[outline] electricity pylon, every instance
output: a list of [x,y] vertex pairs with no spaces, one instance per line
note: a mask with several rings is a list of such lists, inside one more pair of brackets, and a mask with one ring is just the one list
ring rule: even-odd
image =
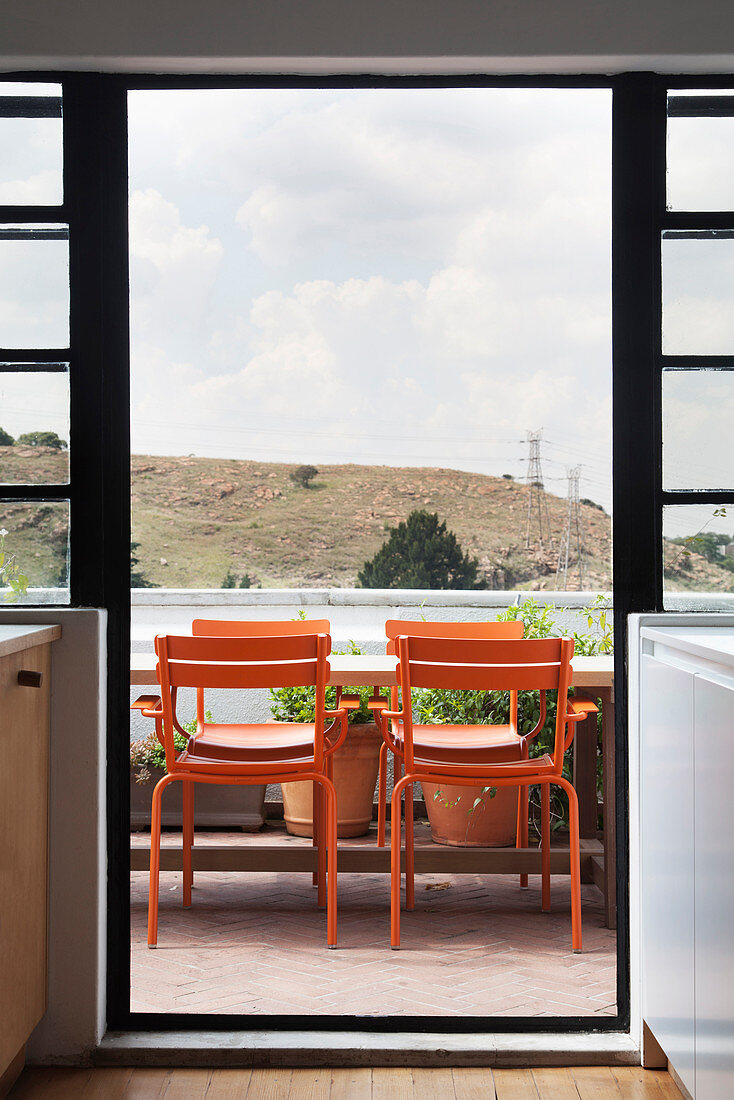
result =
[[576,556],[576,562],[578,566],[579,590],[583,590],[585,559],[579,493],[580,465],[572,468],[567,468],[568,488],[568,502],[566,527],[561,540],[557,570],[557,579],[563,582],[558,584],[559,590],[568,590],[568,570],[570,547],[574,545]]
[[528,443],[529,447],[527,481],[529,489],[525,547],[529,549],[531,545],[531,533],[537,534],[537,542],[541,550],[553,547],[547,501],[543,480],[540,449],[542,440],[542,430],[535,432],[528,432]]

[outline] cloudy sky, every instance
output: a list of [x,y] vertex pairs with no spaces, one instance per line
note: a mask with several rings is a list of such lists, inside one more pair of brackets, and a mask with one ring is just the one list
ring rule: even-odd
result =
[[543,469],[550,489],[565,496],[567,465],[582,464],[581,494],[610,506],[610,94],[605,91],[451,89],[143,91],[130,94],[132,411],[133,449],[139,453],[188,453],[294,462],[435,465],[523,477],[526,470],[526,432],[544,429]]

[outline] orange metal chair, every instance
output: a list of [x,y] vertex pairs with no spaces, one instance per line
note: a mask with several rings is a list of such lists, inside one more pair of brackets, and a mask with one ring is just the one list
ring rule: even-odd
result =
[[[581,951],[580,861],[579,850],[578,804],[575,790],[562,774],[564,751],[572,741],[574,724],[597,709],[590,701],[568,698],[574,641],[564,638],[536,640],[493,640],[398,636],[396,640],[401,706],[380,713],[383,736],[394,753],[404,759],[405,775],[394,785],[390,818],[395,824],[391,831],[391,944],[394,949],[400,946],[400,860],[401,852],[400,801],[406,788],[408,806],[412,800],[412,784],[417,781],[444,782],[459,785],[515,786],[542,785],[542,908],[550,906],[550,837],[549,786],[556,783],[567,792],[570,810],[571,886],[572,894],[572,944],[574,951]],[[411,688],[439,688],[455,690],[527,690],[540,692],[540,717],[536,730],[543,726],[546,712],[545,695],[549,689],[558,691],[558,705],[553,753],[531,760],[521,755],[512,760],[498,759],[491,726],[413,726]],[[414,851],[406,812],[406,907],[414,905]]]
[[[481,622],[435,622],[400,620],[388,620],[385,625],[387,639],[386,654],[397,654],[397,636],[507,640],[523,638],[525,624],[520,620]],[[504,727],[484,727],[484,737],[491,737],[498,760],[527,759],[530,742],[538,731],[538,726],[528,734],[522,736],[517,729],[517,691],[510,691],[510,724]],[[378,801],[378,846],[384,847],[386,838],[387,766],[388,742],[384,740],[380,751]],[[518,791],[516,846],[522,848],[528,847],[528,786],[523,784]],[[407,798],[405,807],[406,827],[406,845],[413,846],[413,802]],[[396,780],[402,770],[402,757],[394,755],[394,772]],[[391,692],[391,705],[393,710],[398,709],[398,693],[395,687]],[[528,887],[528,876],[524,873],[520,877],[520,887]],[[412,891],[409,907],[413,908]],[[451,727],[443,726],[445,733]]]
[[[321,799],[314,799],[314,841],[318,850],[317,862],[318,904],[327,906],[327,946],[337,946],[336,876],[336,792],[327,772],[327,760],[347,735],[347,708],[325,709],[325,689],[329,676],[330,635],[311,632],[296,629],[290,635],[260,630],[256,636],[158,636],[155,641],[161,698],[143,697],[135,707],[156,721],[156,733],[165,750],[167,773],[155,787],[152,805],[148,945],[155,948],[157,939],[161,812],[161,793],[174,780],[184,783],[183,848],[183,882],[184,906],[191,905],[194,783],[247,784],[311,780],[322,793]],[[313,723],[216,724],[204,722],[204,690],[216,688],[245,689],[312,685],[315,689],[315,719]],[[173,730],[183,731],[176,715],[177,691],[184,686],[197,689],[197,729],[184,751],[176,757]],[[338,737],[328,737],[338,725]],[[286,624],[301,629],[303,624]]]

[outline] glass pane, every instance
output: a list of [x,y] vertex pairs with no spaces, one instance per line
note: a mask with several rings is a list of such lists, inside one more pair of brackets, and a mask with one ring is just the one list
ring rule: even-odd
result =
[[0,484],[63,484],[69,481],[69,379],[65,369],[50,371],[23,369],[12,369],[18,365],[0,364]]
[[664,235],[662,247],[663,267],[663,350],[665,354],[687,355],[728,354],[734,352],[734,241],[731,234],[714,231],[670,231]]
[[663,508],[663,516],[664,608],[669,609],[734,609],[734,503],[725,506],[707,505],[677,505]]
[[69,343],[69,252],[67,227],[0,226],[0,348],[67,348]]
[[[69,502],[5,500],[0,502],[0,525],[3,559],[0,581],[2,596],[7,603],[69,603]],[[22,589],[27,580],[27,592],[23,594]]]
[[731,427],[734,422],[734,371],[663,371],[663,489],[734,489],[734,451],[731,445]]
[[63,201],[62,179],[63,137],[61,85],[7,82],[0,84],[0,205],[56,205]]

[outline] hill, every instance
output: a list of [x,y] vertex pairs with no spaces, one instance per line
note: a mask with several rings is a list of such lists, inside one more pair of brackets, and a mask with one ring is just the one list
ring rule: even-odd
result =
[[[153,583],[170,587],[219,587],[228,571],[238,580],[246,573],[254,584],[266,587],[353,587],[359,571],[383,544],[390,529],[418,508],[437,513],[458,538],[463,550],[478,558],[483,585],[490,588],[555,588],[556,557],[525,546],[528,487],[515,481],[447,469],[347,465],[323,466],[308,490],[291,481],[292,465],[248,461],[134,456],[132,460],[133,539],[140,543],[138,569]],[[601,509],[583,504],[588,587],[610,588],[610,519]],[[547,495],[552,528],[560,533],[566,521],[566,501]]]
[[[133,539],[139,543],[137,571],[157,586],[219,588],[229,572],[236,585],[246,576],[262,587],[353,587],[359,571],[384,543],[390,529],[418,508],[436,513],[458,537],[463,550],[479,558],[481,582],[491,589],[555,589],[558,537],[566,523],[566,501],[547,493],[546,498],[556,550],[525,549],[528,486],[518,481],[440,468],[401,468],[351,465],[323,466],[308,490],[290,480],[293,465],[187,457],[132,456],[132,507]],[[64,506],[5,501],[0,522],[10,533],[7,544],[35,586],[63,583],[66,532]],[[694,542],[689,553],[665,540],[666,585],[670,590],[734,591],[734,573],[698,554]],[[0,447],[0,481],[60,484],[68,475],[68,454],[46,448]],[[587,570],[583,587],[605,591],[611,589],[611,519],[599,507],[581,504]],[[569,563],[569,587],[579,587],[574,559]]]

